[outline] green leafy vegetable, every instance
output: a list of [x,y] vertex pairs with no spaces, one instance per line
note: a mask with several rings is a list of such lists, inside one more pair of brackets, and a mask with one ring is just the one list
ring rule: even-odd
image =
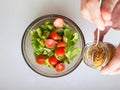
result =
[[58,28],[60,29],[56,29],[56,31],[59,36],[63,37],[64,33],[64,29],[62,28]]
[[77,56],[80,51],[80,49],[78,48],[72,48],[66,53],[66,57],[71,60],[72,60]]
[[78,33],[77,32],[73,34],[73,36],[72,40],[71,40],[73,44],[77,44],[76,43],[78,40]]
[[42,32],[40,28],[37,28],[36,30],[39,37],[41,38],[42,34]]
[[35,31],[37,30],[31,30],[30,33],[30,37],[33,39],[35,39],[39,37],[37,32]]
[[47,21],[46,20],[45,25],[53,24],[49,21]]
[[47,26],[49,30],[53,30],[54,26],[53,28],[53,25],[47,25]]
[[39,42],[35,40],[34,39],[31,43],[32,47],[34,51],[35,55],[38,55],[42,54],[43,50],[41,46],[40,48]]
[[66,57],[70,60],[73,60],[75,57],[75,55],[76,57],[80,50],[79,48],[74,48],[74,46],[78,40],[78,33],[77,32],[73,34],[69,26],[67,24],[64,28],[64,34],[63,38],[64,40],[67,44],[66,48],[65,46],[66,54],[65,53]]
[[66,56],[57,56],[55,53],[56,58],[60,61],[64,61],[66,58]]
[[63,38],[66,43],[69,43],[73,36],[72,31],[69,29],[65,29],[64,32],[64,37]]
[[39,27],[43,30],[53,30],[54,28],[54,27],[50,21],[46,21],[48,22],[45,22],[45,24],[43,24]]

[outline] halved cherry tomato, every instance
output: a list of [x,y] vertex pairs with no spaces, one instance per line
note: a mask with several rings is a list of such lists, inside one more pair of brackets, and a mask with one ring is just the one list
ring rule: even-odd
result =
[[56,40],[51,39],[47,39],[45,42],[46,47],[49,48],[53,48],[54,47],[56,42],[54,41]]
[[65,64],[61,62],[59,63],[55,66],[56,71],[59,72],[63,71],[65,68]]
[[63,19],[61,18],[56,18],[54,22],[53,21],[53,25],[57,28],[59,28],[63,27],[64,23]]
[[54,66],[55,65],[59,62],[58,61],[55,56],[51,56],[49,59],[49,63]]
[[66,43],[64,42],[58,42],[57,47],[65,47],[66,45]]
[[39,64],[44,64],[45,60],[45,57],[43,55],[40,55],[36,56],[36,62]]
[[57,56],[64,56],[65,55],[65,51],[64,48],[60,47],[58,48],[56,48],[55,53]]
[[54,31],[50,33],[50,38],[55,40],[59,40],[60,38],[58,34]]

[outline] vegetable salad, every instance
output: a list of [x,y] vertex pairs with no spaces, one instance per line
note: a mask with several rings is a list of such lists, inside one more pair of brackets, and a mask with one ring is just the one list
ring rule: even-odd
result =
[[76,47],[75,46],[78,40],[78,32],[73,33],[70,26],[66,23],[64,21],[62,18],[56,18],[55,20],[51,21],[47,21],[34,30],[30,30],[31,44],[34,52],[36,63],[47,66],[59,72],[63,71],[65,68],[65,63],[70,64],[74,59],[80,51],[80,48]]

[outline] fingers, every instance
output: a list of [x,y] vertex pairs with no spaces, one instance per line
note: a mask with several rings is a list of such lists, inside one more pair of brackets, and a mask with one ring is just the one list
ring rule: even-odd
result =
[[[106,26],[112,26],[113,23],[111,19],[111,14],[115,6],[118,1],[120,2],[119,0],[102,0],[102,4],[100,9],[99,0],[81,0],[81,12],[84,18],[85,18],[95,25],[98,29],[103,30],[104,30]],[[115,14],[114,16],[113,21],[116,21],[116,19],[114,19],[116,16]],[[114,28],[118,28],[115,26],[119,26],[115,24],[114,23]],[[120,14],[119,12],[119,14],[116,14],[119,15]]]
[[110,74],[108,75],[113,74],[120,73],[120,43],[116,51],[114,56],[107,66],[106,66],[101,69],[101,73],[104,74]]
[[[103,41],[104,35],[108,32],[111,27],[109,26],[104,28],[106,29],[102,31],[100,31],[100,41]],[[94,33],[94,40],[97,40],[97,30],[98,32],[97,28]]]
[[81,0],[81,10],[80,8],[81,12],[81,13],[85,19],[86,19],[90,22],[92,23],[92,20],[91,20],[89,12],[87,8],[87,1],[89,0]]
[[81,0],[81,12],[84,18],[85,18],[95,25],[95,26],[101,30],[104,30],[105,26],[104,21],[102,18],[100,9],[99,0]]
[[119,17],[120,13],[120,0],[119,0],[114,8],[112,12],[112,19],[113,25],[111,26],[115,29],[116,29],[120,30],[120,15]]
[[112,26],[113,22],[112,24],[111,15],[111,14],[115,6],[118,1],[119,0],[103,0],[101,7],[101,11],[103,19],[104,19],[105,25],[106,26]]

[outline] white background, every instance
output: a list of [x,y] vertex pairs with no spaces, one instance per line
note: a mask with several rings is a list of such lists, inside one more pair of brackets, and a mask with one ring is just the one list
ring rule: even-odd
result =
[[[65,16],[73,20],[81,29],[84,35],[86,42],[92,42],[93,38],[93,33],[95,29],[95,27],[87,21],[83,19],[80,13],[80,0],[0,0],[0,90],[120,90],[120,75],[109,76],[107,75],[102,75],[96,70],[90,68],[86,66],[83,62],[79,65],[77,69],[76,69],[71,73],[65,76],[58,78],[50,78],[44,77],[36,73],[29,68],[25,62],[22,56],[21,49],[21,42],[22,36],[25,30],[30,23],[35,19],[40,16],[48,14],[60,14]],[[116,45],[119,43],[120,39],[120,32],[118,31],[110,30],[112,31],[109,31],[104,40],[112,43]]]

